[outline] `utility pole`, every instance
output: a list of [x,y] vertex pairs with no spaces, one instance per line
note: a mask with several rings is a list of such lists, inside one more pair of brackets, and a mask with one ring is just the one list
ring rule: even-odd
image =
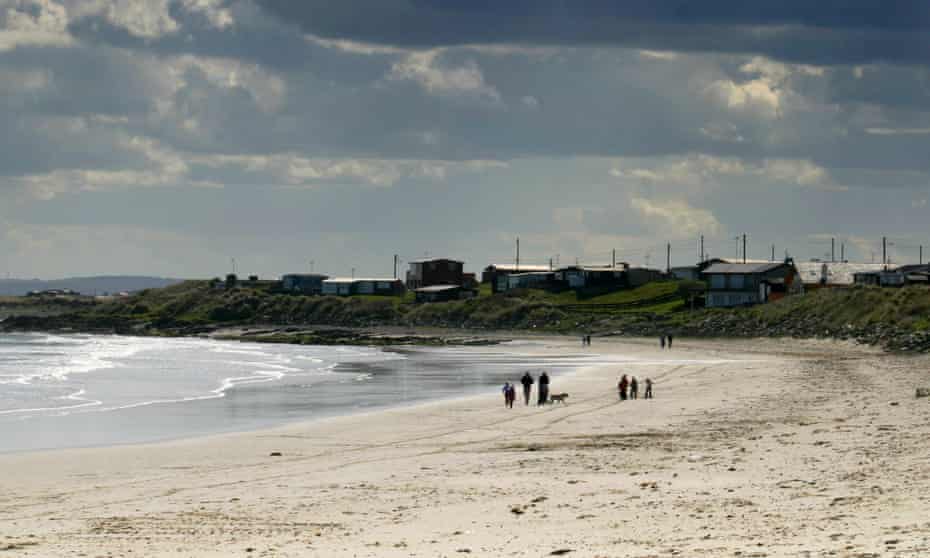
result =
[[614,268],[616,267],[616,249],[613,249],[612,252],[612,263],[611,267]]
[[515,271],[519,273],[520,257],[520,241],[518,236],[516,239],[516,250]]
[[668,243],[667,244],[667,267],[666,272],[670,274],[670,258],[671,246],[670,242]]
[[919,247],[919,265],[922,265],[923,261],[922,263],[923,258],[922,255],[923,251],[922,248],[923,248],[921,244]]
[[835,263],[835,238],[831,238],[831,263]]
[[882,241],[882,262],[885,270],[887,270],[887,238],[883,236]]
[[553,269],[553,258],[550,257],[549,260],[549,270],[552,271]]
[[743,251],[743,262],[745,265],[746,261],[746,255],[747,257],[746,250],[746,239],[747,235],[745,233],[742,235]]
[[699,259],[699,263],[703,263],[704,259],[705,259],[704,252],[704,234],[700,235],[700,246]]
[[775,262],[775,244],[772,244],[771,249],[771,261]]
[[234,257],[231,259],[232,274],[235,275],[236,273],[236,261]]
[[841,256],[840,260],[841,262],[845,262],[846,261],[845,256],[845,242],[841,243]]
[[396,280],[398,276],[398,256],[396,253],[394,256],[393,266],[394,270],[393,278]]
[[355,276],[355,267],[351,268],[351,277],[354,281]]

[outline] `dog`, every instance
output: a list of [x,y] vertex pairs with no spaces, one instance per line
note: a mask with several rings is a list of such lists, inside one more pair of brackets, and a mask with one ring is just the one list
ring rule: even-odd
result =
[[549,403],[552,404],[556,402],[563,403],[561,404],[566,404],[566,400],[570,395],[566,393],[560,393],[558,394],[552,394],[550,397]]

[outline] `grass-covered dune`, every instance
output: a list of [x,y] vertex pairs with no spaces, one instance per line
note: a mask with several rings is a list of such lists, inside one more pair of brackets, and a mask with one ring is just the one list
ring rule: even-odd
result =
[[827,337],[853,339],[900,349],[930,350],[930,290],[920,287],[889,289],[866,287],[820,290],[755,307],[731,309],[692,309],[691,296],[699,287],[692,283],[670,281],[656,282],[634,289],[605,293],[549,292],[528,290],[493,295],[485,287],[475,299],[429,304],[414,304],[412,292],[404,297],[355,296],[351,297],[307,296],[277,293],[265,286],[243,285],[230,290],[212,287],[207,281],[190,281],[173,286],[143,291],[133,296],[82,308],[58,316],[9,318],[6,328],[133,332],[156,334],[184,334],[229,325],[277,325],[351,327],[410,326],[656,336],[665,332],[691,336],[724,337],[780,336],[797,337]]

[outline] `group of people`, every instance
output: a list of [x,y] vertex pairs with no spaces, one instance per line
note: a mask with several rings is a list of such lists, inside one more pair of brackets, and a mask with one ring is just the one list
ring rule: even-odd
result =
[[[639,386],[636,376],[629,377],[625,374],[620,379],[618,383],[619,398],[622,402],[628,399],[638,399]],[[653,399],[652,379],[646,377],[645,384],[644,399]]]
[[672,348],[673,336],[670,334],[660,336],[660,345],[662,349],[666,348],[671,349]]
[[[549,376],[544,370],[538,378],[537,399],[537,405],[542,405],[548,402],[549,396]],[[532,387],[536,381],[529,371],[525,372],[520,381],[522,385],[525,404],[529,406]],[[502,389],[505,399],[505,404],[508,408],[512,408],[516,397],[516,389],[515,385],[506,381]]]
[[584,335],[582,338],[582,345],[585,346],[590,346],[591,344],[591,335]]

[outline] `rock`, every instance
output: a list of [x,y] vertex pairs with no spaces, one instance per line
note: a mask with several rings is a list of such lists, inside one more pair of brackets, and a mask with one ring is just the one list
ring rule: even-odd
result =
[[281,457],[282,455],[282,453],[278,451],[274,451],[270,453],[271,458],[272,457]]

